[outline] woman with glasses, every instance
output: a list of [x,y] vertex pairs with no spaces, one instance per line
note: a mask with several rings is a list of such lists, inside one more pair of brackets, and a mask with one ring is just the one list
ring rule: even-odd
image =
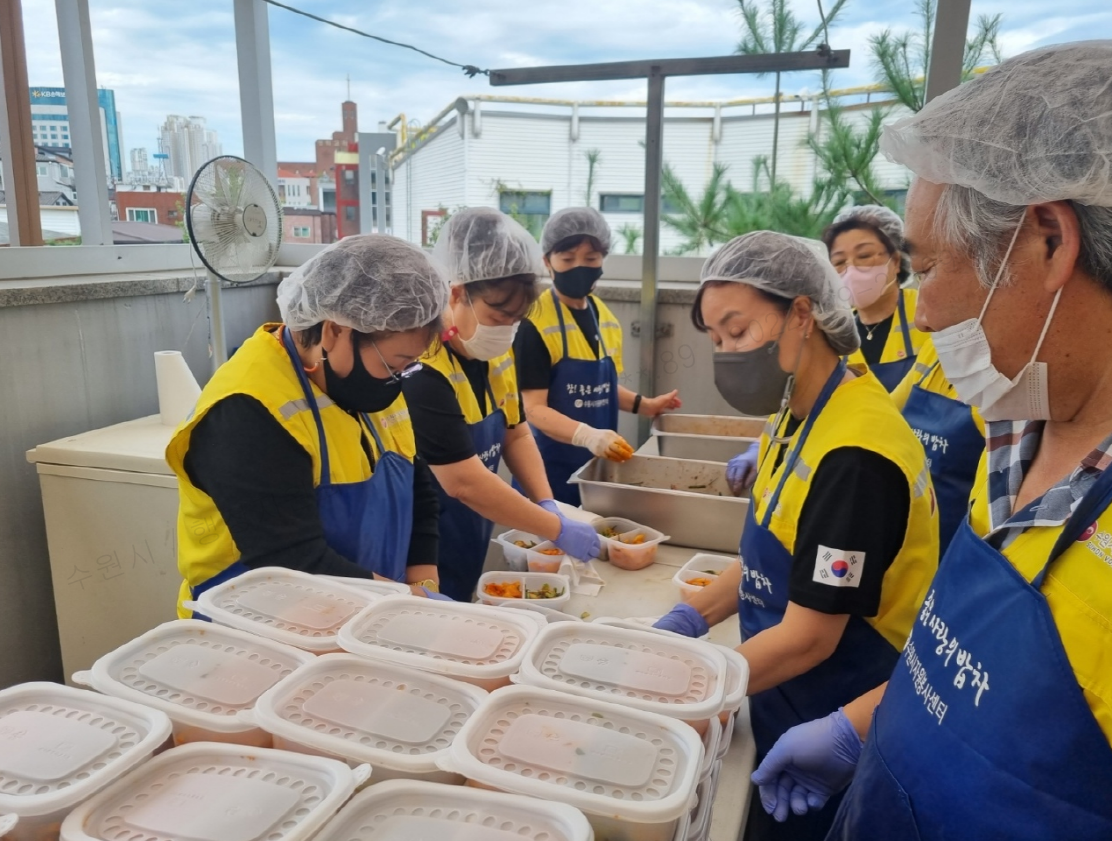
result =
[[847,359],[852,364],[865,363],[890,393],[910,370],[926,337],[913,326],[918,291],[901,287],[909,275],[909,260],[903,252],[903,223],[899,216],[887,208],[873,205],[861,205],[843,211],[825,231],[822,237],[833,265],[841,276],[848,301],[854,309],[862,347]]
[[[481,574],[495,518],[503,524],[553,541],[570,556],[587,560],[598,555],[599,536],[590,525],[567,519],[556,504],[536,442],[522,416],[512,344],[520,324],[537,299],[544,265],[539,243],[521,225],[496,209],[479,207],[456,211],[439,233],[432,257],[447,269],[452,287],[440,345],[423,359],[426,367],[418,374],[406,380],[403,391],[411,412],[418,453],[429,463],[440,490],[441,591],[455,600],[470,600]],[[523,492],[519,493],[496,474],[503,458]]]
[[178,565],[184,579],[179,598],[178,616],[190,616],[182,602],[255,567],[279,566],[311,573],[405,581],[416,595],[436,595],[439,504],[429,467],[417,457],[401,384],[438,334],[448,295],[448,279],[420,249],[392,236],[351,236],[321,251],[278,285],[278,304],[284,323],[262,325],[208,381],[191,416],[175,431],[165,456],[179,480]]

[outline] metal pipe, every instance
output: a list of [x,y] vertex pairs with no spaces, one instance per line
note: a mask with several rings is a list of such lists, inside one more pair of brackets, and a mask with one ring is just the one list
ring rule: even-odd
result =
[[0,83],[3,89],[3,101],[0,105],[0,155],[3,159],[3,173],[7,199],[9,235],[11,246],[39,246],[43,244],[34,146],[21,0],[0,1]]
[[[639,393],[648,396],[655,395],[655,346],[660,233],[661,177],[663,162],[663,133],[665,77],[659,66],[653,66],[648,76],[648,105],[646,117],[644,217],[640,327],[640,368]],[[650,419],[641,415],[638,419],[638,433],[639,443],[646,441],[650,431]]]
[[206,296],[206,307],[210,330],[210,349],[212,360],[214,373],[228,358],[223,314],[221,280],[211,272],[207,272]]
[[234,13],[241,113],[245,158],[259,169],[272,184],[277,185],[277,158],[270,44],[267,5],[261,0],[234,0]]
[[938,96],[960,85],[961,81],[965,44],[970,14],[970,0],[938,0],[929,64],[925,88],[925,101],[929,102]]

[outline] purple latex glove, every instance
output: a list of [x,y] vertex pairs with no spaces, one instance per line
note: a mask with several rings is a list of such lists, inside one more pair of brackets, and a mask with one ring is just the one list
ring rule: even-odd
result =
[[752,443],[744,453],[734,457],[727,463],[726,476],[728,485],[735,496],[740,496],[752,487],[757,475],[757,464],[759,448],[758,444]]
[[779,822],[786,821],[790,810],[798,815],[823,808],[830,796],[845,788],[851,782],[863,743],[841,708],[825,717],[793,727],[780,737],[752,776],[752,780],[759,788],[762,807]]
[[655,622],[653,628],[667,630],[688,637],[697,638],[709,633],[709,627],[706,621],[697,610],[686,603],[679,603],[670,612]]
[[434,592],[423,586],[421,588],[424,592],[427,598],[435,600],[448,601],[455,601],[446,595],[438,592]]
[[553,541],[557,547],[570,557],[583,561],[588,561],[598,557],[601,549],[600,537],[593,527],[588,524],[572,520],[563,514],[555,500],[547,499],[539,502],[539,506],[559,517],[561,524],[561,531],[557,538]]

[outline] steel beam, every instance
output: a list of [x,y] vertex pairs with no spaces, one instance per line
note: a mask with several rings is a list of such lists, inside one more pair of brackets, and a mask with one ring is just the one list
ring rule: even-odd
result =
[[270,44],[267,5],[261,0],[234,0],[234,13],[244,151],[244,158],[257,167],[277,190],[277,160]]
[[25,42],[20,0],[3,0],[0,4],[0,84],[3,90],[3,100],[0,104],[0,155],[3,159],[3,172],[7,201],[10,246],[43,245],[30,108]]
[[925,89],[925,101],[928,102],[940,95],[960,85],[970,13],[971,0],[938,0],[935,23]]
[[[644,396],[655,395],[655,346],[660,230],[661,180],[663,161],[663,130],[665,77],[654,67],[648,78],[648,102],[646,119],[644,217],[640,322],[640,374],[638,391]],[[645,441],[649,433],[650,419],[641,415],[638,419],[639,439]]]

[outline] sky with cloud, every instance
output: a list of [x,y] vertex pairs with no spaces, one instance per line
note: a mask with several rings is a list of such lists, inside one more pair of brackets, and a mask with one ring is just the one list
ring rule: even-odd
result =
[[[424,0],[287,0],[288,4],[375,34],[413,44],[457,62],[485,68],[731,54],[741,33],[735,0]],[[359,105],[360,129],[369,130],[399,113],[423,123],[459,95],[489,93],[589,99],[644,99],[644,83],[624,81],[566,84],[492,90],[484,76],[469,80],[462,72],[419,55],[335,29],[275,7],[269,7],[276,124],[280,160],[312,160],[315,140],[339,128],[339,104],[346,96],[346,76],[351,76],[351,96]],[[115,90],[128,150],[142,145],[155,152],[157,130],[167,114],[201,115],[218,131],[226,154],[242,152],[232,0],[90,0],[98,84]],[[972,0],[972,16],[1004,14],[1001,43],[1007,55],[1045,44],[1090,38],[1112,38],[1112,5],[1106,0],[1064,0],[1056,5],[1028,0]],[[851,67],[836,74],[837,87],[871,83],[867,49],[869,37],[888,28],[900,31],[917,25],[914,0],[850,0],[830,35],[834,47],[852,49]],[[53,0],[23,0],[31,85],[63,84]],[[667,98],[704,100],[771,95],[771,79],[737,76],[669,80]],[[801,73],[784,78],[784,92],[818,89],[817,74]],[[811,26],[819,22],[816,5],[793,0],[794,12]]]

